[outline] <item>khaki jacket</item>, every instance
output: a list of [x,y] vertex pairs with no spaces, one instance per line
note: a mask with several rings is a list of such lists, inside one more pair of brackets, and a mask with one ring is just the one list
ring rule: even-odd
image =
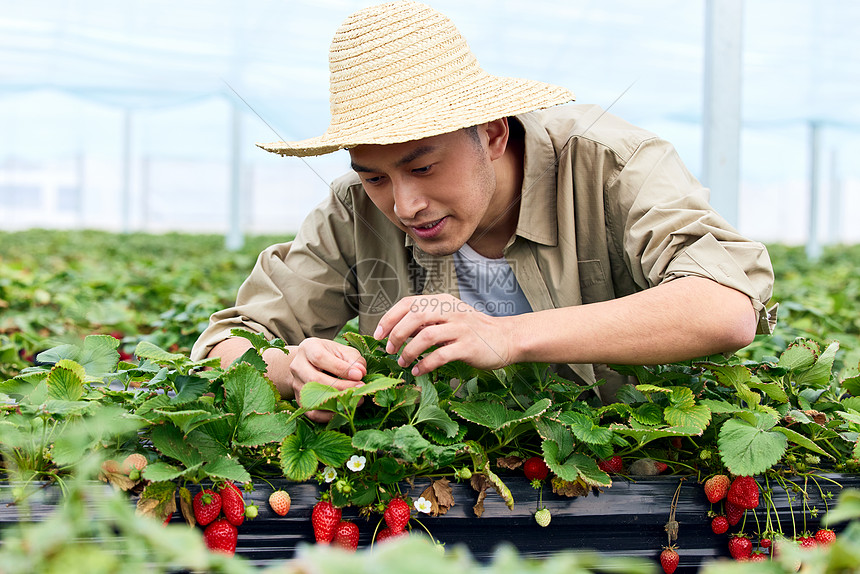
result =
[[[740,235],[708,205],[709,192],[688,171],[671,144],[592,105],[561,106],[517,116],[525,131],[524,178],[518,228],[503,252],[534,311],[615,299],[687,275],[706,277],[747,294],[758,314],[758,333],[770,333],[775,323],[775,309],[764,308],[772,293],[773,273],[766,247]],[[421,251],[406,234],[391,223],[366,196],[356,174],[349,174],[333,182],[328,198],[308,216],[294,240],[265,249],[239,291],[235,306],[216,313],[191,352],[195,360],[204,357],[215,344],[228,337],[231,328],[241,327],[295,344],[308,337],[333,338],[346,322],[357,315],[361,333],[372,334],[381,316],[395,301],[409,294],[459,293],[452,256],[436,257]],[[595,381],[594,365],[569,365],[583,382]],[[606,369],[598,367],[599,377],[606,377]]]

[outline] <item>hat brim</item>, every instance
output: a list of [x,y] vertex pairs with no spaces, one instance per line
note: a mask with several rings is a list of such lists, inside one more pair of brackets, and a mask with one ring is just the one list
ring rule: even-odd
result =
[[358,113],[330,126],[322,136],[294,142],[257,143],[260,148],[280,155],[305,157],[325,154],[361,145],[383,145],[407,142],[452,132],[502,118],[570,102],[575,99],[573,93],[561,87],[537,81],[500,77],[481,73],[446,93],[433,94],[395,109],[386,109],[369,115]]

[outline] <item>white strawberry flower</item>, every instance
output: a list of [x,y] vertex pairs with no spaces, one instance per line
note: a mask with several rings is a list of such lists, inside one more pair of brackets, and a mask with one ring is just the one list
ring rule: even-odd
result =
[[330,483],[337,478],[337,472],[334,468],[330,466],[326,466],[323,470],[322,474],[324,479],[326,483]]
[[419,497],[414,503],[416,510],[422,513],[428,514],[432,511],[432,506],[431,502],[423,497]]
[[346,465],[351,471],[356,472],[360,471],[364,469],[366,464],[366,457],[357,455],[352,455],[350,459],[347,461]]

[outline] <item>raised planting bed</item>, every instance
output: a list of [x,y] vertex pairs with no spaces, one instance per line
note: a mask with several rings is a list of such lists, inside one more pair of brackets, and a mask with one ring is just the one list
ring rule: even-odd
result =
[[[476,517],[473,508],[478,494],[467,484],[451,484],[455,503],[444,516],[434,517],[412,511],[411,532],[428,532],[439,542],[448,546],[465,545],[478,560],[487,562],[500,542],[511,543],[523,556],[546,557],[563,550],[592,549],[608,556],[638,557],[656,560],[667,539],[665,528],[673,502],[676,498],[675,520],[680,524],[676,545],[681,559],[677,572],[695,572],[707,561],[728,555],[728,534],[739,531],[743,521],[726,534],[716,535],[711,530],[708,511],[721,505],[711,505],[694,477],[661,476],[631,480],[616,477],[611,488],[572,498],[553,494],[547,484],[543,489],[542,503],[552,514],[551,523],[545,528],[537,525],[533,516],[538,504],[538,492],[523,477],[505,477],[516,503],[510,511],[502,499],[491,491],[485,499],[482,518]],[[278,480],[255,485],[255,491],[245,493],[245,501],[259,506],[259,516],[240,525],[236,554],[247,559],[256,566],[267,566],[293,557],[298,545],[315,543],[310,516],[321,489],[314,483],[299,483]],[[782,532],[787,536],[817,529],[826,507],[831,507],[841,488],[860,487],[860,476],[829,474],[815,477],[822,490],[807,478],[805,490],[809,495],[804,504],[802,492],[794,493],[791,504],[783,487],[774,485],[769,507],[772,524],[781,524]],[[39,490],[27,500],[28,514],[23,515],[18,506],[9,504],[12,486],[3,483],[0,487],[0,530],[18,521],[41,521],[52,513],[61,501],[60,489],[50,486]],[[356,521],[360,531],[359,548],[369,547],[381,516],[359,517],[355,508],[345,508],[343,518]],[[274,487],[286,489],[292,498],[291,510],[283,517],[276,515],[266,502]],[[765,528],[765,501],[763,497],[760,507],[747,513],[745,530],[756,541],[755,533]],[[428,484],[425,480],[414,485],[402,484],[403,493],[415,500]],[[172,517],[172,523],[182,523],[182,515],[179,511]],[[835,498],[825,501],[820,495],[832,491]],[[790,482],[803,488],[802,478]]]

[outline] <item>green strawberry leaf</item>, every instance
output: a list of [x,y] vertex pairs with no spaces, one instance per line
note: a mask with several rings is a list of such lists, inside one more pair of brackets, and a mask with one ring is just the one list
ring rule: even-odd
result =
[[665,407],[663,415],[667,423],[674,427],[680,427],[695,428],[700,430],[696,434],[701,434],[707,426],[711,419],[711,413],[708,407],[696,404],[691,389],[684,387],[673,387],[670,399],[670,406]]
[[547,410],[552,403],[547,397],[536,402],[524,411],[513,411],[496,402],[465,402],[451,403],[450,408],[459,416],[466,420],[489,428],[494,431],[499,431],[513,424],[537,418]]
[[635,386],[636,390],[637,390],[643,393],[665,393],[667,394],[672,392],[671,388],[663,387],[651,384],[639,384]]
[[82,366],[87,374],[94,377],[102,377],[114,371],[119,361],[119,354],[116,350],[120,342],[112,336],[106,335],[89,335],[84,339],[83,348],[68,344],[55,347],[42,352],[37,355],[37,361],[45,363],[56,363],[63,359],[67,359],[75,362]]
[[286,478],[298,482],[302,482],[311,478],[318,467],[318,460],[316,455],[310,447],[310,441],[313,437],[313,432],[303,423],[297,425],[296,433],[285,438],[280,446],[280,464]]
[[171,399],[171,403],[179,405],[187,403],[198,399],[209,390],[209,381],[201,377],[184,375],[178,375],[174,381],[174,386],[177,392],[175,396]]
[[308,440],[307,445],[314,453],[319,460],[324,464],[336,467],[345,463],[354,452],[352,445],[352,437],[336,431],[326,430],[317,434]]
[[817,359],[812,367],[804,372],[797,374],[794,378],[794,383],[799,386],[806,386],[819,387],[826,386],[830,381],[832,368],[839,346],[839,341],[834,341],[825,349]]
[[694,365],[703,368],[711,372],[715,379],[722,385],[730,388],[749,381],[751,377],[751,373],[748,368],[742,365],[730,365],[701,362]]
[[202,462],[188,468],[183,468],[160,461],[149,463],[144,469],[141,474],[144,479],[156,482],[172,481],[182,477],[194,475],[199,468],[202,467]]
[[151,413],[161,415],[162,419],[169,420],[181,430],[183,434],[188,434],[189,432],[202,425],[218,419],[227,418],[231,418],[235,415],[231,413],[214,414],[207,411],[198,409],[179,411],[167,411],[159,409],[154,409]]
[[807,449],[832,459],[835,458],[820,447],[807,437],[793,430],[781,426],[777,426],[773,429],[785,435],[789,441],[799,445]]
[[407,462],[415,462],[428,450],[434,445],[424,438],[414,426],[408,425],[404,425],[395,429],[393,445]]
[[151,360],[156,363],[170,363],[188,361],[185,355],[177,353],[171,353],[147,341],[141,341],[137,346],[133,354],[139,358]]
[[557,449],[556,456],[561,459],[567,458],[573,451],[575,444],[574,445],[573,435],[565,425],[557,421],[541,417],[534,422],[539,435],[544,440],[549,440],[555,443]]
[[393,447],[394,441],[394,429],[379,430],[372,429],[362,430],[356,432],[352,439],[352,447],[366,451],[389,450]]
[[762,391],[770,398],[780,403],[787,403],[789,399],[782,385],[778,383],[765,383],[761,381],[756,377],[752,377],[750,381],[747,382],[748,387]]
[[253,447],[272,442],[280,442],[295,431],[296,425],[295,421],[288,423],[291,414],[287,412],[280,412],[276,413],[251,413],[240,421],[233,444],[238,446]]
[[188,433],[188,442],[194,446],[201,454],[205,460],[213,460],[219,457],[226,457],[230,455],[229,440],[229,432],[224,433],[223,437],[220,441],[216,436],[218,433],[213,431],[222,421],[219,419],[200,427]]
[[413,424],[425,422],[442,430],[448,438],[455,437],[459,429],[459,425],[451,419],[449,415],[438,406],[438,394],[433,383],[432,383],[427,375],[422,375],[416,378],[416,384],[420,385],[421,389],[421,399]]
[[183,433],[174,424],[166,423],[154,427],[151,433],[151,439],[153,444],[157,450],[166,456],[177,460],[187,467],[192,467],[205,461],[199,451],[188,443]]
[[727,420],[720,429],[718,435],[718,445],[721,458],[728,469],[735,475],[757,475],[769,469],[781,459],[787,447],[787,439],[785,435],[777,431],[772,430],[776,423],[776,418],[762,413],[754,413],[755,424],[736,418]]
[[546,441],[541,442],[545,462],[552,472],[562,479],[571,482],[581,478],[585,483],[594,486],[611,486],[611,479],[608,474],[600,470],[595,461],[589,457],[578,453],[573,454],[565,460],[560,460],[558,454],[558,446],[552,441]]
[[815,363],[818,355],[817,349],[813,349],[807,342],[798,340],[787,347],[779,357],[778,366],[789,370],[789,371],[810,369]]
[[247,471],[239,462],[234,459],[226,457],[218,457],[202,466],[202,471],[212,478],[229,480],[234,482],[243,483],[251,481],[251,476]]
[[701,431],[699,428],[679,426],[673,427],[652,427],[641,425],[632,420],[629,427],[618,423],[611,424],[609,428],[615,433],[619,435],[631,437],[636,441],[639,448],[652,441],[662,438],[671,437],[700,435]]
[[237,421],[242,420],[251,413],[262,413],[274,411],[280,396],[273,383],[252,366],[246,363],[241,363],[232,367],[224,374],[223,379],[225,394],[225,408],[238,416]]
[[583,442],[590,444],[608,444],[611,440],[613,433],[610,429],[600,426],[592,421],[590,417],[582,413],[569,411],[560,414],[558,418],[561,422],[569,426],[576,438]]
[[77,364],[67,360],[61,360],[51,369],[46,379],[48,396],[54,399],[69,401],[77,401],[83,396],[84,390],[83,381],[78,369],[70,368],[65,365],[73,365]]
[[644,425],[657,425],[663,422],[663,410],[658,404],[648,402],[630,410],[631,417],[638,422]]
[[260,354],[258,350],[254,348],[248,348],[241,356],[237,358],[231,363],[230,368],[240,363],[246,363],[252,366],[258,371],[262,373],[266,372],[267,368],[267,364]]

